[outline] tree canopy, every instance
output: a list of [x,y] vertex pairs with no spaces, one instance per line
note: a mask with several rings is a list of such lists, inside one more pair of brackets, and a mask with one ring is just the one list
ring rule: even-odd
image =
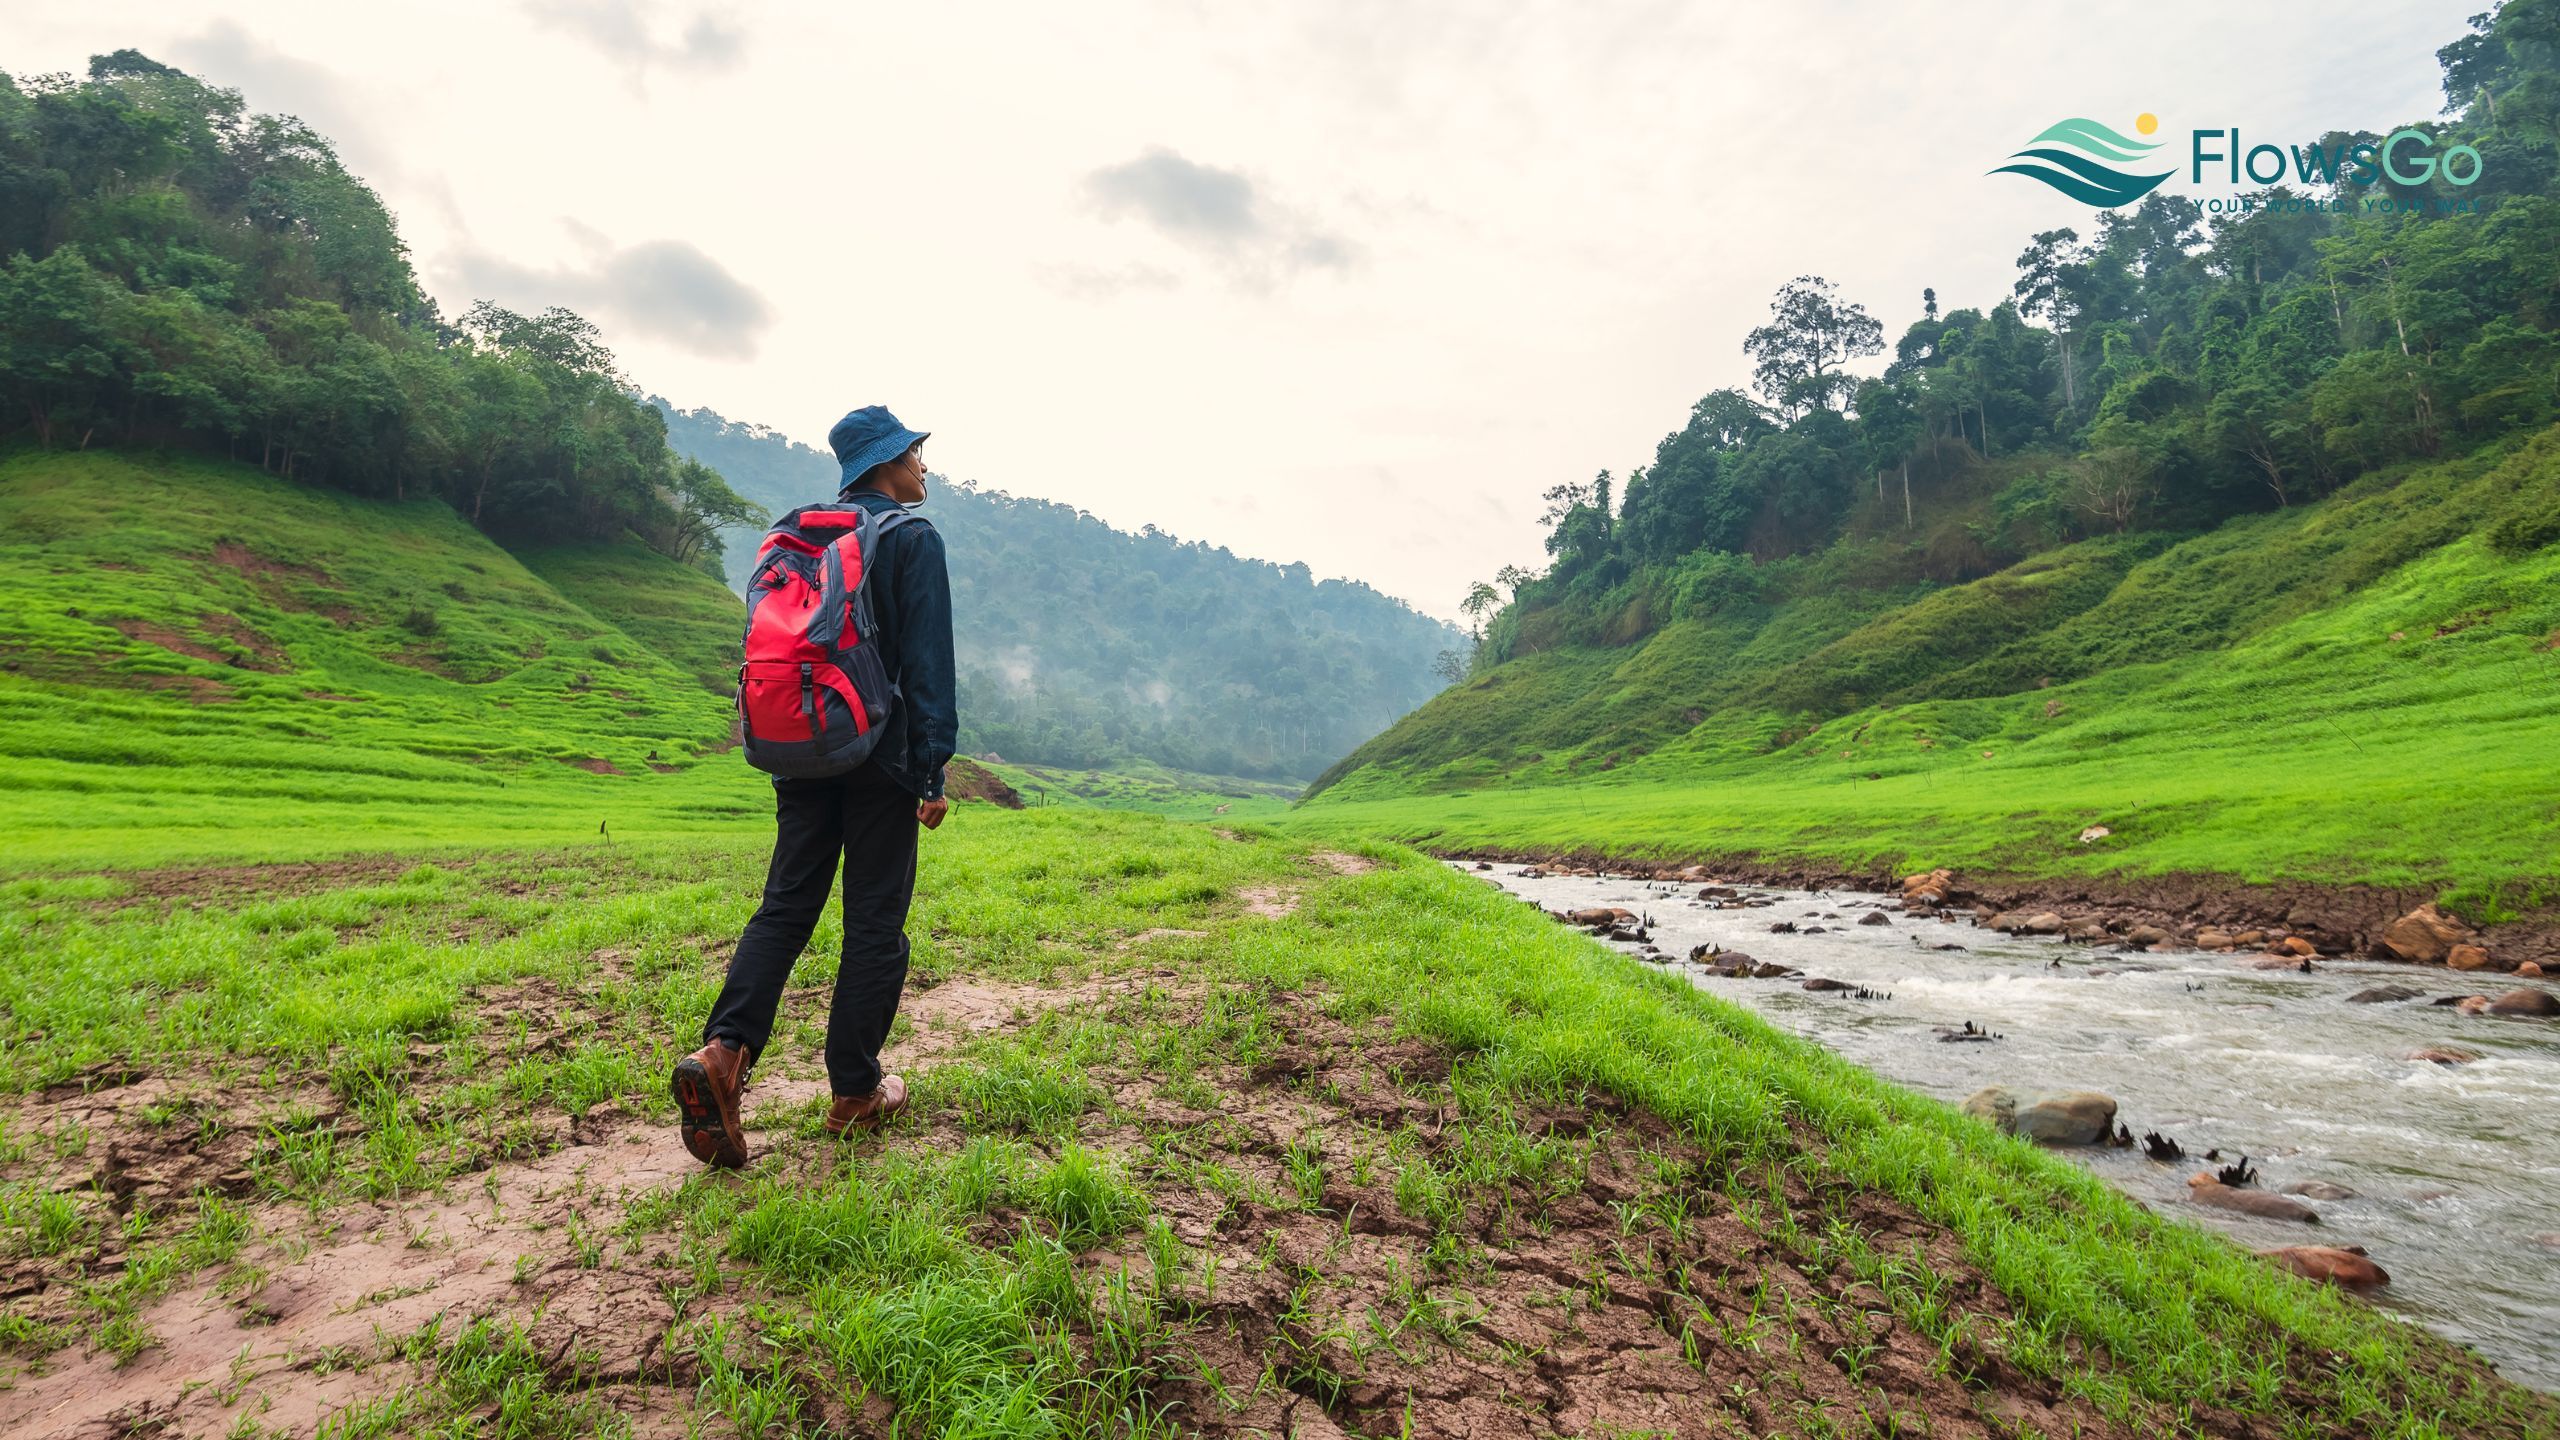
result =
[[[1613,492],[1607,476],[1547,489],[1548,570],[1508,586],[1515,600],[1489,623],[1479,665],[1507,657],[1529,636],[1630,639],[1731,579],[1726,557],[1764,563],[1821,550],[1844,538],[1901,542],[1918,574],[1894,567],[1890,580],[1970,578],[2075,538],[2132,530],[2192,530],[2321,496],[2362,475],[2560,420],[2560,200],[2551,195],[2560,109],[2560,0],[2511,0],[2438,53],[2453,119],[2413,126],[2437,148],[2469,144],[2483,159],[2474,181],[2354,184],[2344,166],[2246,196],[2225,214],[2161,191],[2085,225],[2036,233],[2017,257],[2017,282],[1988,308],[1942,309],[1934,289],[1888,351],[1881,326],[1820,275],[1789,280],[1743,343],[1757,395],[1715,390]],[[2384,136],[2334,134],[2307,148],[2335,156]]]

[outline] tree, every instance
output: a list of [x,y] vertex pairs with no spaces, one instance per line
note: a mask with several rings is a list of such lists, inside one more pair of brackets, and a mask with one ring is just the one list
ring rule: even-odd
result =
[[1840,300],[1830,281],[1806,274],[1781,287],[1771,305],[1772,321],[1749,332],[1743,346],[1755,363],[1754,386],[1781,412],[1793,416],[1844,402],[1855,383],[1842,367],[1853,360],[1882,352],[1881,326],[1860,306]]
[[2133,446],[2119,445],[2091,452],[2079,459],[2070,472],[2070,498],[2075,507],[2105,522],[2120,532],[2129,529],[2144,503],[2151,497],[2154,477],[2153,464]]
[[666,488],[674,514],[666,539],[658,548],[680,563],[695,564],[708,560],[711,573],[719,575],[720,544],[717,533],[724,527],[766,523],[767,511],[738,495],[717,471],[692,459],[679,459],[673,464]]
[[2060,368],[2066,413],[2077,409],[2078,401],[2074,380],[2074,340],[2070,328],[2080,309],[2079,291],[2086,280],[2087,264],[2077,247],[2078,233],[2064,228],[2038,233],[2016,262],[2021,273],[2012,290],[2027,316],[2042,315],[2053,329]]

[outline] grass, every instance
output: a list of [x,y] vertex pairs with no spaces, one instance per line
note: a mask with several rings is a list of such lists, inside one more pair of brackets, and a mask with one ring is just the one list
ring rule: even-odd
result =
[[[574,1358],[614,1333],[526,1329],[578,1314],[574,1275],[629,1287],[669,1317],[645,1374],[673,1383],[694,1423],[751,1434],[812,1434],[885,1402],[903,1434],[1164,1434],[1296,1396],[1393,1429],[1376,1382],[1449,1364],[1527,1366],[1481,1297],[1498,1291],[1562,1324],[1600,1323],[1615,1292],[1642,1286],[1726,1413],[1761,1432],[1875,1389],[1879,1356],[1839,1318],[1878,1307],[1955,1389],[1996,1355],[2103,1423],[2176,1432],[2181,1417],[2233,1412],[2320,1434],[2529,1434],[2551,1414],[2412,1328],[2276,1272],[2215,1236],[2155,1217],[2075,1168],[1888,1084],[1406,851],[1374,848],[1369,872],[1339,877],[1277,834],[1094,810],[971,811],[929,839],[913,928],[919,1011],[956,982],[1059,998],[957,1042],[916,1073],[916,1119],[844,1148],[817,1133],[818,1100],[781,1116],[749,1172],[562,1200],[507,1178],[554,1150],[579,1114],[670,1144],[662,1075],[698,1025],[761,868],[759,834],[485,858],[312,893],[142,904],[120,881],[22,879],[0,901],[0,1021],[19,1090],[139,1072],[167,1086],[143,1116],[199,1153],[246,1155],[244,1188],[120,1215],[81,1155],[102,1145],[135,1154],[134,1114],[64,1134],[60,1106],[18,1110],[0,1179],[0,1250],[43,1280],[0,1325],[26,1394],[88,1350],[147,1365],[167,1298],[193,1286],[250,1296],[326,1233],[392,1206],[472,1205],[515,1225],[512,1302],[347,1342],[334,1364],[372,1378],[331,1414],[332,1433],[411,1433],[472,1420],[528,1436],[612,1428],[640,1401],[624,1371]],[[761,1070],[809,1063],[824,1007],[802,994]],[[1739,1234],[1791,1261],[1736,1290],[1706,1280]],[[1925,1261],[1873,1220],[1873,1204],[1901,1207],[1950,1247]],[[1588,1239],[1551,1278],[1490,1255]],[[1301,902],[1284,920],[1250,914],[1235,898],[1246,886],[1287,887]],[[1387,1213],[1404,1249],[1381,1261],[1358,1216]],[[1872,1298],[1801,1289],[1804,1275],[1855,1277]],[[252,1363],[240,1404],[299,1372]],[[1243,1313],[1266,1339],[1238,1352],[1225,1327]]]
[[1200,775],[1134,759],[1113,770],[1077,770],[1048,766],[998,762],[988,765],[1034,805],[1062,805],[1138,811],[1183,819],[1269,819],[1286,813],[1299,791],[1298,786],[1238,777]]
[[729,604],[718,582],[662,562],[647,571],[649,603],[599,606],[630,619],[642,639],[568,597],[436,503],[391,504],[295,486],[249,468],[187,458],[17,451],[0,464],[0,765],[0,864],[69,868],[533,845],[606,835],[701,832],[764,809],[758,778],[733,759],[708,764],[726,744],[730,704],[696,680],[705,661],[688,646],[667,660],[658,603]]
[[[2501,515],[2548,504],[2560,490],[2560,434],[2368,482],[2319,504],[2236,522],[2201,537],[2091,541],[1972,584],[1926,591],[1838,589],[1681,619],[1626,649],[1566,648],[1517,659],[1446,693],[1350,758],[1291,820],[1317,833],[1386,834],[1431,845],[1584,848],[1632,855],[1806,859],[1869,871],[1944,865],[2037,877],[2201,873],[2247,882],[2290,880],[2433,888],[2479,917],[2547,906],[2560,891],[2560,789],[2546,758],[2560,702],[2560,549],[2502,551],[2483,538]],[[2093,824],[2114,832],[2095,844],[2076,839]]]
[[[2129,1202],[2076,1168],[1888,1084],[1362,829],[1446,834],[1449,799],[1357,775],[1278,828],[1246,818],[1278,797],[1175,774],[1051,776],[1065,802],[1017,814],[972,806],[924,841],[908,1006],[888,1053],[913,1079],[914,1113],[883,1136],[839,1144],[821,1131],[825,946],[804,957],[748,1105],[759,1157],[737,1176],[674,1165],[667,1069],[691,1046],[758,891],[768,836],[757,777],[719,754],[728,708],[704,683],[717,584],[616,553],[508,555],[434,507],[360,503],[214,464],[22,453],[0,459],[0,664],[0,1053],[0,1425],[151,1398],[155,1424],[254,1436],[308,1409],[316,1434],[1142,1435],[1282,1429],[1303,1404],[1360,1433],[1446,1433],[1482,1401],[1642,1434],[1622,1366],[1656,1364],[1654,1395],[1702,1432],[1891,1434],[1991,1417],[1984,1391],[2051,1401],[2058,1433],[2550,1434],[2554,1410],[2436,1340]],[[2531,808],[2529,651],[2509,642],[2550,607],[2545,571],[2457,539],[2244,638],[2251,664],[2113,664],[2055,689],[2069,707],[2017,717],[2015,697],[1918,699],[1760,755],[1730,716],[1614,771],[1622,841],[1688,846],[1706,784],[1732,832],[1880,854],[1931,825],[1997,853],[2042,784],[2106,792],[2123,845],[2069,863],[2164,863],[2208,828],[2191,718],[2257,703],[2277,737],[2378,724],[2390,705],[2310,731],[2285,711],[2346,665],[2369,695],[2462,710],[2493,786],[2439,774],[2439,794],[2512,825]],[[2370,839],[2364,867],[2418,866],[2416,837],[2353,833],[2315,766],[2293,780],[2308,818],[2262,804],[2246,866]],[[1812,658],[1876,620],[1848,600],[1730,634],[1698,621],[1635,678],[1659,689],[1726,640]],[[1966,770],[1970,802],[1930,805],[1968,714],[2041,760]],[[2364,630],[2454,605],[2491,614],[2404,650],[2377,651]],[[2366,734],[2396,786],[2445,761],[2440,736]],[[167,1342],[218,1312],[252,1334],[227,1363]],[[2131,584],[2162,556],[2090,558],[2072,594]],[[1575,653],[1497,680],[1579,685],[1616,662]],[[2260,788],[2290,775],[2256,732],[2224,738]],[[1458,819],[1533,844],[1550,819],[1525,806]],[[1313,853],[1299,823],[1333,826],[1363,858]],[[1602,781],[1465,802],[1583,801]],[[1847,781],[1823,757],[1838,741],[1884,779]],[[1862,830],[1804,797],[1854,800]]]

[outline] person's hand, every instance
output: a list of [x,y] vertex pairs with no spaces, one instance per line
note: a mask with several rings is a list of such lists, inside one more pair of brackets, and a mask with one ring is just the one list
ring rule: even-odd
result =
[[918,802],[917,819],[927,829],[937,829],[949,812],[949,801],[945,798],[937,798]]

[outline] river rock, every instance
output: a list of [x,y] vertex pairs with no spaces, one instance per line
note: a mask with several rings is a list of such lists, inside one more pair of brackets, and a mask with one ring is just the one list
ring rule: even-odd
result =
[[2306,968],[2309,956],[2277,951],[2266,953],[2246,958],[2243,962],[2248,968],[2260,970],[2278,970],[2297,971]]
[[2485,948],[2475,944],[2459,944],[2452,947],[2446,956],[2447,969],[2458,971],[2475,971],[2493,968],[2490,954]]
[[2254,946],[2264,943],[2267,938],[2266,931],[2253,929],[2239,932],[2231,936],[2233,946],[2238,947]]
[[2367,1257],[2364,1247],[2288,1246],[2259,1252],[2263,1258],[2304,1278],[2353,1290],[2370,1290],[2390,1284],[2388,1273]]
[[2453,1046],[2432,1046],[2405,1052],[2404,1058],[2414,1062],[2422,1062],[2448,1066],[2468,1063],[2482,1058],[2480,1052]]
[[2539,978],[2545,974],[2543,967],[2537,962],[2531,961],[2525,961],[2518,964],[2513,973],[2517,978]]
[[1944,903],[1952,889],[1952,873],[1942,867],[1904,878],[1901,886],[1905,906],[1934,906]]
[[1984,1120],[2007,1132],[2042,1143],[2070,1145],[2103,1143],[2113,1132],[2118,1106],[2114,1098],[2097,1091],[2022,1091],[2005,1086],[1990,1086],[1968,1097],[1961,1105],[1965,1113]]
[[1857,988],[1853,983],[1823,977],[1817,977],[1803,981],[1801,988],[1811,992],[1839,992],[1853,990]]
[[2108,932],[2103,924],[2095,920],[2082,920],[2070,924],[2064,933],[2067,939],[2081,942],[2094,943],[2108,938]]
[[2312,941],[2300,936],[2288,936],[2271,947],[2276,952],[2299,957],[2309,957],[2317,954],[2317,948]]
[[2545,1017],[2560,1016],[2560,997],[2539,988],[2523,987],[2508,992],[2492,1001],[2485,1007],[2488,1014]]
[[2134,946],[2145,948],[2157,945],[2174,943],[2177,937],[2165,928],[2150,924],[2139,924],[2127,931],[2125,937],[2127,943]]
[[2430,903],[2419,906],[2391,923],[2383,932],[2381,943],[2386,950],[2406,961],[2431,964],[2445,961],[2455,945],[2466,942],[2470,932],[2457,921],[2445,915],[2436,905]]
[[2387,1003],[2404,1001],[2417,998],[2425,992],[2413,987],[2386,985],[2368,988],[2348,997],[2345,1003],[2358,1004]]
[[2349,1187],[2335,1182],[2319,1180],[2304,1180],[2292,1182],[2276,1187],[2279,1192],[2303,1197],[2307,1199],[2327,1201],[2341,1201],[2357,1198],[2360,1193]]
[[2470,1016],[2482,1015],[2488,1013],[2492,1003],[2489,997],[2478,995],[2457,997],[2453,1002],[2453,1006],[2457,1013]]
[[2008,933],[2033,934],[2059,934],[2065,927],[2065,923],[2059,915],[2048,910],[2030,913],[2011,911],[1995,916],[1990,922],[1990,927]]
[[1639,919],[1634,913],[1619,907],[1593,907],[1566,912],[1563,917],[1566,923],[1582,927],[1600,926],[1612,928],[1623,925],[1635,925]]
[[2198,931],[2194,942],[2198,948],[2208,950],[2224,950],[2236,948],[2237,942],[2234,936],[2217,929],[2208,928]]
[[1880,911],[1870,911],[1859,919],[1858,924],[1864,926],[1883,926],[1892,924],[1889,917]]
[[2281,1195],[2223,1185],[2213,1174],[2201,1172],[2189,1180],[2191,1199],[2198,1203],[2264,1218],[2315,1224],[2319,1223],[2318,1213],[2303,1202]]

